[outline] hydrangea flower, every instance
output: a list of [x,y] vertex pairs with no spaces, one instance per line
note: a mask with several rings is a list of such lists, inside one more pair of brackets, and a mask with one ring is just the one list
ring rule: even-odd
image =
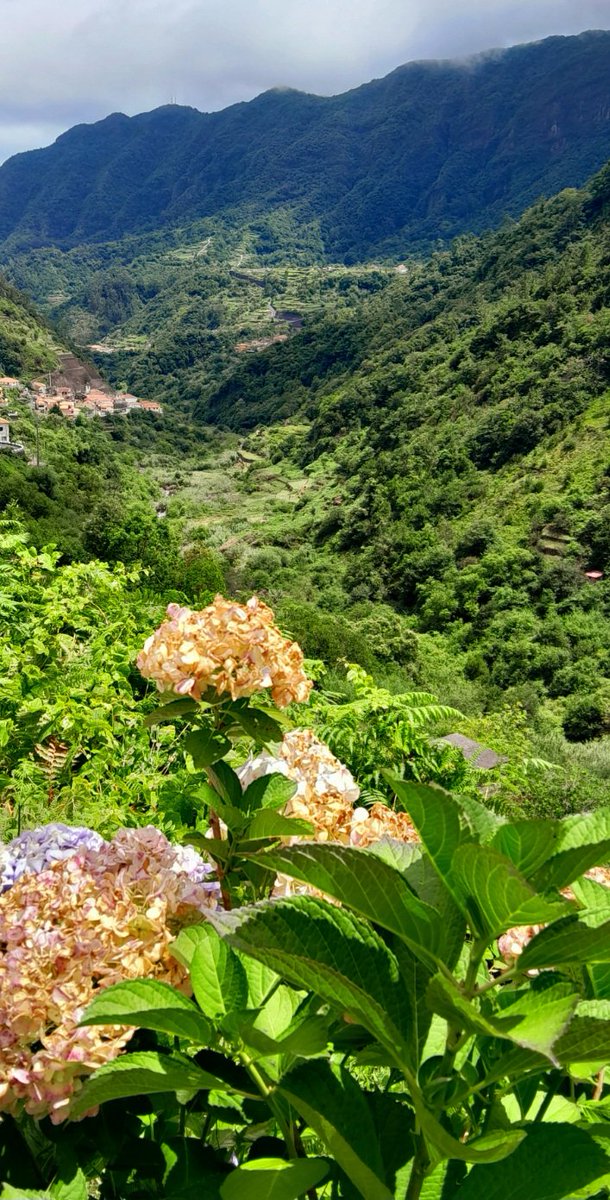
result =
[[0,848],[0,892],[11,886],[25,873],[38,873],[54,863],[61,861],[87,849],[96,851],[106,844],[100,835],[85,827],[76,826],[72,827],[56,821],[41,827],[23,832],[6,845]]
[[349,771],[332,753],[328,747],[309,729],[295,729],[286,733],[275,755],[265,751],[245,762],[237,772],[244,789],[256,778],[275,772],[284,774],[296,783],[296,792],[285,807],[285,814],[310,821],[314,827],[316,840],[349,843],[353,808],[361,792]]
[[205,690],[212,687],[218,695],[229,694],[233,700],[270,688],[273,701],[280,707],[307,700],[312,686],[303,670],[303,654],[299,646],[285,638],[276,627],[272,610],[255,596],[244,605],[230,602],[218,594],[212,604],[199,612],[171,603],[167,609],[167,620],[148,638],[136,662],[144,677],[154,680],[159,691],[169,691],[199,699]]
[[69,1118],[71,1099],[94,1069],[116,1057],[133,1035],[133,1029],[116,1026],[78,1027],[83,1012],[98,989],[128,978],[157,978],[188,991],[187,971],[171,956],[171,942],[184,925],[200,919],[205,910],[216,906],[219,888],[212,876],[213,868],[191,849],[172,846],[157,829],[124,829],[109,843],[86,848],[35,873],[25,873],[0,896],[0,1112],[17,1113],[22,1107],[36,1119],[48,1115],[55,1124]]

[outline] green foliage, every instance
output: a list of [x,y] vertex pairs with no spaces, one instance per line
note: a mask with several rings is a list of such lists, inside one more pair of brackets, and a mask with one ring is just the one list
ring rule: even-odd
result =
[[[590,999],[608,955],[606,891],[582,878],[582,870],[605,861],[610,845],[610,809],[585,821],[509,822],[472,801],[392,777],[391,786],[408,808],[423,841],[419,847],[388,842],[370,850],[313,843],[263,850],[270,871],[280,870],[340,903],[308,895],[210,914],[209,921],[182,931],[174,946],[177,959],[190,966],[194,1000],[152,980],[119,983],[100,991],[84,1016],[84,1023],[138,1024],[148,1043],[97,1070],[78,1096],[77,1115],[101,1103],[100,1117],[52,1133],[42,1127],[34,1140],[26,1122],[27,1153],[4,1166],[8,1194],[38,1170],[37,1182],[55,1194],[62,1148],[70,1139],[72,1171],[95,1175],[106,1188],[135,1199],[148,1179],[153,1189],[188,1168],[189,1187],[222,1200],[265,1196],[286,1200],[314,1187],[319,1197],[413,1200],[443,1194],[454,1179],[460,1196],[511,1195],[561,1200],[605,1194],[610,1174],[603,1067],[610,1054],[608,999]],[[498,957],[497,937],[511,921],[547,924],[508,965]],[[152,1120],[159,1156],[149,1156],[145,1175],[138,1174],[142,1141]],[[225,795],[232,791],[231,776],[220,770],[217,778]],[[571,882],[573,899],[565,900],[556,889]]]
[[379,685],[359,667],[351,665],[346,673],[354,697],[346,702],[340,697],[317,690],[313,692],[309,719],[318,735],[328,744],[339,760],[346,763],[364,791],[365,797],[388,796],[388,786],[382,774],[390,769],[405,778],[432,780],[446,786],[470,786],[470,773],[462,754],[430,737],[433,731],[461,718],[461,714],[450,707],[439,703],[435,697],[427,693],[391,693]]

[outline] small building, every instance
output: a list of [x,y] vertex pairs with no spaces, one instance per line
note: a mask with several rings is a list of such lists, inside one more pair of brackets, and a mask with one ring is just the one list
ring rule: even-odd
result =
[[160,403],[153,401],[145,400],[141,400],[137,403],[139,408],[150,412],[161,414],[163,409]]
[[43,381],[37,380],[33,380],[30,385],[30,390],[38,396],[42,396],[46,395],[47,391],[47,384]]
[[118,414],[125,414],[133,410],[138,407],[140,403],[136,397],[130,394],[118,393],[114,399],[114,412]]
[[3,419],[0,419],[0,444],[4,445],[8,445],[10,442],[10,429],[9,422]]
[[435,740],[439,745],[444,743],[458,749],[466,760],[473,766],[479,769],[486,770],[492,769],[508,761],[506,756],[498,754],[494,750],[485,747],[476,741],[458,733],[451,733]]
[[21,386],[19,380],[12,377],[6,376],[0,376],[0,388],[16,388]]

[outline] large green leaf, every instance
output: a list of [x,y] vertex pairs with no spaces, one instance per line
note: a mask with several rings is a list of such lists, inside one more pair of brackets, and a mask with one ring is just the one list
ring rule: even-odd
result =
[[49,1189],[52,1200],[88,1200],[89,1192],[85,1175],[83,1171],[78,1165],[73,1154],[58,1155],[63,1160],[60,1164],[60,1169]]
[[549,820],[525,820],[513,823],[507,823],[499,827],[492,838],[491,845],[510,860],[527,879],[542,867],[554,853],[559,839],[560,822]]
[[245,1006],[248,994],[248,982],[244,968],[238,957],[224,939],[220,937],[214,928],[206,923],[205,934],[199,941],[190,964],[190,975],[194,993],[200,1007],[207,1017],[216,1019]]
[[451,872],[454,883],[454,891],[460,898],[472,926],[477,935],[492,938],[517,925],[541,924],[561,916],[568,908],[568,902],[561,898],[540,896],[507,858],[491,846],[478,846],[474,844],[462,844],[456,850],[452,859]]
[[272,742],[281,742],[284,731],[278,721],[266,711],[252,707],[235,708],[232,715],[247,735],[260,744]]
[[173,957],[184,966],[189,968],[194,954],[197,947],[207,937],[206,922],[202,921],[199,924],[185,927],[180,932],[170,946],[170,952]]
[[284,806],[294,795],[297,786],[295,782],[279,772],[275,772],[260,777],[252,782],[246,789],[244,793],[244,803],[247,811],[253,812],[261,808],[277,809]]
[[221,1082],[198,1067],[191,1059],[178,1054],[166,1055],[149,1052],[138,1052],[119,1056],[116,1060],[102,1066],[88,1079],[71,1104],[71,1117],[82,1116],[91,1109],[110,1100],[153,1093],[177,1091],[191,1091],[222,1087]]
[[176,989],[165,983],[150,978],[121,982],[99,991],[87,1008],[80,1023],[84,1025],[102,1025],[109,1024],[130,1025],[159,1031],[188,1039],[203,1045],[208,1043],[210,1036],[210,1026],[193,1002]]
[[557,1200],[561,1200],[605,1175],[610,1167],[610,1160],[588,1131],[577,1128],[573,1124],[541,1123],[527,1126],[527,1135],[510,1157],[495,1166],[485,1165],[474,1167],[459,1190],[459,1200]]
[[565,887],[591,867],[604,864],[610,856],[610,807],[601,808],[590,814],[566,817],[557,823],[558,832],[553,855],[545,865],[540,868],[534,879],[536,886],[541,889]]
[[525,970],[545,968],[572,963],[610,962],[610,909],[570,916],[555,922],[539,932],[525,948],[520,956],[519,965]]
[[419,900],[402,875],[377,857],[362,850],[335,844],[307,843],[275,850],[264,857],[277,870],[308,883],[404,939],[416,955],[429,964],[438,953],[441,939],[441,927],[439,917],[432,907]]
[[472,840],[470,832],[464,829],[460,821],[460,809],[455,799],[448,793],[439,788],[402,780],[388,772],[383,772],[404,808],[409,814],[429,855],[443,878],[449,876],[455,851],[461,842]]
[[220,1193],[222,1200],[297,1200],[323,1180],[328,1173],[328,1164],[319,1158],[305,1158],[286,1160],[270,1159],[255,1159],[240,1166],[228,1176],[221,1186]]
[[186,750],[190,754],[197,769],[203,769],[218,761],[231,747],[231,741],[219,733],[209,728],[200,728],[189,733],[185,739],[184,745]]
[[576,1014],[557,1044],[555,1049],[559,1061],[570,1069],[574,1075],[587,1077],[610,1063],[610,1000],[598,1000],[582,1001],[579,1005]]
[[321,900],[304,896],[224,913],[211,913],[210,918],[218,930],[238,949],[260,960],[292,982],[313,991],[363,1025],[388,1048],[396,1061],[414,1063],[414,1035],[413,1022],[396,960],[382,940],[369,924],[344,909],[334,908]]
[[310,836],[314,831],[314,827],[310,822],[301,819],[284,816],[269,808],[255,812],[247,828],[246,835],[249,840],[301,836]]
[[144,724],[147,728],[166,721],[173,721],[177,718],[184,715],[192,715],[198,710],[199,706],[196,701],[188,697],[183,698],[178,698],[156,709],[144,718]]
[[508,1039],[520,1046],[546,1056],[557,1064],[559,1051],[553,1052],[553,1047],[566,1028],[578,1002],[579,996],[568,983],[558,983],[549,987],[531,988],[521,991],[495,1015],[486,1015],[467,999],[459,988],[444,975],[438,974],[430,982],[427,993],[428,1005],[445,1019],[473,1033]]
[[348,1072],[325,1061],[311,1061],[296,1068],[283,1077],[279,1089],[280,1093],[297,1111],[322,1141],[333,1159],[341,1166],[361,1195],[370,1200],[391,1200],[392,1195],[387,1186],[383,1160],[372,1115],[363,1092]]
[[239,808],[244,808],[242,788],[237,774],[222,760],[209,765],[207,771],[208,778],[212,786],[224,802]]

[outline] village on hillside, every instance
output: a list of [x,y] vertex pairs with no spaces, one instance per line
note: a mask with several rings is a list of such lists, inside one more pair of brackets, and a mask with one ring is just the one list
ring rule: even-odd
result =
[[35,414],[44,417],[54,413],[72,421],[80,415],[88,417],[105,417],[113,415],[127,415],[136,410],[159,414],[163,412],[162,405],[155,401],[141,399],[131,394],[110,389],[101,377],[73,356],[67,354],[61,355],[58,369],[44,378],[26,382],[10,376],[0,376],[0,408],[7,410],[8,421],[0,415],[0,450],[8,450],[18,454],[22,452],[22,447],[10,439],[11,398],[17,398],[26,402]]

